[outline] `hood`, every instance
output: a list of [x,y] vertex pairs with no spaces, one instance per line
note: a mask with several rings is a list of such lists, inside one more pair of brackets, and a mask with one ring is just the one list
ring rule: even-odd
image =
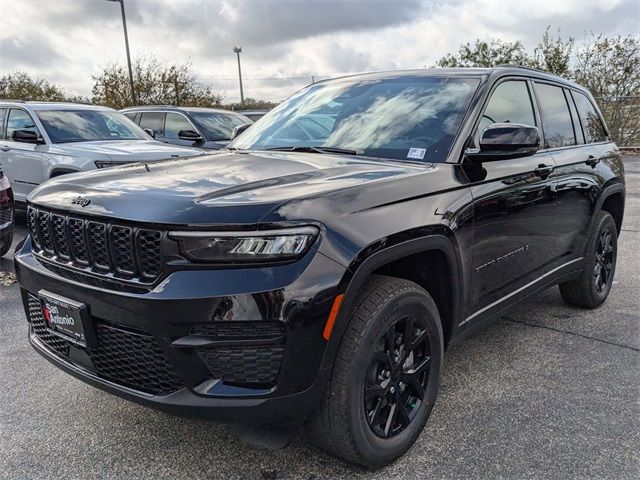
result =
[[81,158],[88,158],[94,160],[107,160],[128,162],[137,161],[152,161],[172,158],[193,156],[203,154],[202,150],[166,144],[153,140],[110,140],[106,141],[80,142],[56,144],[50,148],[49,153],[66,155]]
[[[67,175],[50,180],[33,191],[28,200],[38,205],[84,214],[106,216],[135,221],[187,225],[255,224],[275,207],[289,200],[328,194],[337,190],[368,186],[373,183],[423,172],[429,166],[397,162],[375,161],[340,155],[329,155],[309,153],[262,152],[242,153],[222,152],[178,161],[174,160],[129,165],[84,173]],[[83,208],[71,201],[80,195],[91,202]]]

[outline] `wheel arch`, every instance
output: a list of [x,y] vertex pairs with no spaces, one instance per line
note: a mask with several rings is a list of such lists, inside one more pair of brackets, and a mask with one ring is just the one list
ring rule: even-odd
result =
[[68,174],[77,173],[82,171],[74,168],[64,167],[53,167],[49,173],[49,179]]
[[[600,211],[606,211],[612,215],[616,224],[618,232],[618,237],[620,234],[624,215],[625,199],[625,186],[621,183],[615,183],[604,188],[596,204],[589,227],[588,236],[590,239],[594,232],[596,225],[597,216]],[[588,249],[588,244],[584,246]]]
[[[372,274],[382,274],[413,281],[427,290],[434,299],[439,310],[444,334],[445,345],[449,342],[458,323],[457,320],[460,314],[461,282],[462,275],[455,241],[448,235],[439,233],[403,241],[377,250],[366,257],[355,260],[349,268],[338,290],[345,294],[329,340],[321,368],[330,368],[347,327],[347,321],[355,300],[365,280]],[[439,274],[445,274],[446,280],[437,284],[441,288],[435,289],[436,285],[427,274],[422,279],[416,277],[418,270],[416,262],[418,256],[423,260],[433,260],[429,265],[437,265],[432,269],[425,269],[426,274],[435,271]],[[404,270],[404,266],[413,263],[413,268]]]

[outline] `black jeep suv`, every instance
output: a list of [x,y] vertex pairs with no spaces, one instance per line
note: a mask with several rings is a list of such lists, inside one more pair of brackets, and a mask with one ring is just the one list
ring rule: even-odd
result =
[[564,300],[577,307],[596,308],[604,302],[612,286],[625,192],[623,166],[591,95],[580,86],[542,72],[513,67],[489,69],[421,70],[357,75],[313,84],[289,98],[219,153],[185,160],[144,163],[55,179],[39,187],[30,197],[28,212],[30,236],[16,257],[16,269],[30,326],[29,340],[39,353],[64,371],[115,395],[170,412],[268,424],[304,422],[312,439],[322,448],[350,462],[372,467],[386,464],[405,452],[420,434],[437,397],[445,347],[464,332],[547,286],[558,284]]

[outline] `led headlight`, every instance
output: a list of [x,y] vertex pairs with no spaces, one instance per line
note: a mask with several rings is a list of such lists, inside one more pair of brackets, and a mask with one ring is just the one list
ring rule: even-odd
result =
[[97,169],[109,168],[111,167],[120,166],[133,163],[137,163],[135,162],[128,162],[108,161],[94,161],[94,163]]
[[306,252],[318,233],[318,229],[310,226],[295,228],[289,228],[265,231],[239,232],[170,232],[170,236],[179,242],[181,253],[194,262],[209,263],[251,263],[274,262],[290,260],[300,257]]

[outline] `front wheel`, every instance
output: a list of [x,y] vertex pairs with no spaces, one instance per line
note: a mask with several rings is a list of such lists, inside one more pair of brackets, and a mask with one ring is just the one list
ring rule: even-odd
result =
[[597,219],[594,234],[589,243],[583,271],[578,278],[559,285],[560,293],[566,303],[573,306],[590,309],[598,308],[607,298],[613,283],[617,256],[617,228],[613,217],[607,212],[601,211]]
[[348,462],[374,469],[390,463],[410,448],[421,432],[430,414],[438,393],[443,355],[443,334],[438,310],[431,296],[417,284],[406,280],[381,276],[373,276],[367,280],[354,304],[335,362],[329,387],[321,408],[309,425],[310,438],[322,449]]

